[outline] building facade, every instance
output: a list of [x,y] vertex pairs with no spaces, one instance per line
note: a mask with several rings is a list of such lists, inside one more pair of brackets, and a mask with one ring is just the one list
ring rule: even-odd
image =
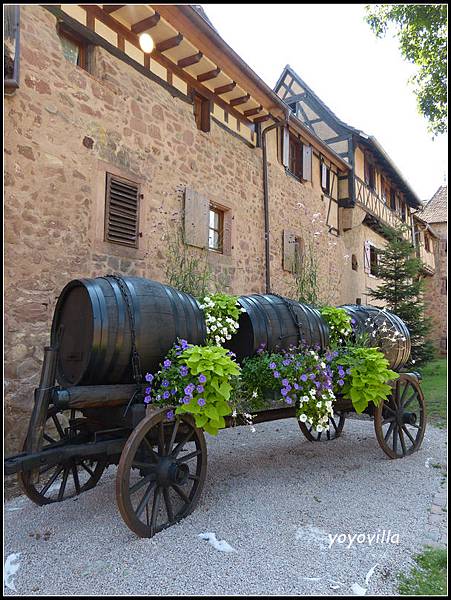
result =
[[439,355],[447,355],[447,227],[448,208],[447,203],[447,185],[440,187],[431,199],[427,202],[422,210],[418,212],[418,217],[424,223],[423,228],[426,239],[421,240],[425,257],[422,262],[426,265],[428,261],[434,265],[426,279],[426,291],[425,295],[427,310],[427,314],[432,320],[432,331],[430,337]]
[[[417,201],[395,170],[385,173],[397,181],[397,209],[382,206],[371,181],[359,193],[357,181],[365,182],[364,152],[382,156],[373,143],[362,138],[349,155],[334,147],[300,118],[280,95],[265,84],[222,39],[199,7],[184,5],[27,5],[10,11],[5,50],[9,66],[5,81],[5,428],[7,453],[20,449],[33,401],[33,389],[38,383],[44,345],[48,344],[53,311],[60,291],[71,279],[115,274],[142,276],[168,283],[174,263],[174,240],[184,239],[179,251],[207,264],[216,286],[235,294],[273,292],[297,298],[299,291],[299,273],[313,263],[321,300],[332,304],[369,302],[368,288],[378,283],[370,271],[384,239],[378,228],[378,221],[410,217],[410,209]],[[150,56],[140,49],[139,34],[149,32],[156,45]]]

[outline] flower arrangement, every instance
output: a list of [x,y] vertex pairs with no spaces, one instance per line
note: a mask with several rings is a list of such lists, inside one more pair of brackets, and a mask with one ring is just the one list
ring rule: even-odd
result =
[[344,309],[328,306],[320,308],[321,315],[327,323],[329,327],[329,344],[331,348],[334,348],[341,345],[346,344],[352,332],[352,324],[353,319],[348,315]]
[[362,413],[371,402],[377,406],[386,399],[391,390],[391,386],[387,382],[399,378],[398,374],[388,368],[389,363],[382,353],[376,348],[355,347],[351,346],[339,352],[333,353],[331,363],[335,384],[335,393],[340,386],[340,392],[344,398],[351,400],[357,413]]
[[240,313],[245,311],[237,302],[238,297],[221,293],[206,295],[198,306],[204,311],[207,331],[207,336],[206,340],[207,344],[220,345],[231,339],[232,335],[237,332],[239,326],[238,321]]
[[219,429],[225,427],[224,416],[231,414],[232,410],[229,405],[229,401],[232,388],[231,380],[239,375],[240,367],[233,359],[230,352],[220,346],[196,346],[190,345],[183,339],[170,350],[163,362],[159,371],[154,375],[147,373],[145,377],[150,386],[146,389],[145,403],[170,407],[167,413],[168,420],[174,418],[175,414],[190,413],[194,416],[197,427],[202,428],[212,435],[216,435]]

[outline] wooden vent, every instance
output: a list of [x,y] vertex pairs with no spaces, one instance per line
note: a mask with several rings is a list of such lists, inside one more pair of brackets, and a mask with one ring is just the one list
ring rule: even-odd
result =
[[106,240],[112,242],[138,248],[139,222],[139,185],[131,181],[107,173],[106,186],[105,236]]

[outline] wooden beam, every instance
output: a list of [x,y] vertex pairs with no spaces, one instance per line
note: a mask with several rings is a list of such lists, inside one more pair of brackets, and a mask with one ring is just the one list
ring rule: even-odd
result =
[[255,118],[253,121],[253,123],[260,123],[266,121],[270,118],[270,115],[268,114],[263,116]]
[[122,8],[127,5],[103,5],[103,10],[107,13],[105,14],[109,14],[121,9]]
[[158,43],[155,48],[157,52],[161,53],[173,48],[179,46],[183,39],[183,35],[179,33],[175,36]]
[[236,82],[232,80],[232,82],[219,87],[214,89],[214,93],[218,95],[224,94],[233,90],[236,86]]
[[197,81],[202,82],[216,78],[221,72],[221,69],[218,67],[212,70],[198,75],[197,77]]
[[196,64],[202,59],[203,55],[201,52],[197,53],[197,54],[180,59],[177,63],[178,67],[184,68],[191,65]]
[[[194,77],[190,75],[167,57],[154,49],[150,55],[154,60],[167,69],[169,69],[176,75],[204,97],[214,102],[227,111],[240,121],[248,125],[252,125],[253,121],[248,119],[241,113],[204,86]],[[141,50],[138,36],[118,21],[106,13],[98,6],[92,5],[80,5],[88,13],[92,14],[100,21],[124,37],[128,41],[137,48]],[[147,54],[144,54],[144,60],[146,61]]]
[[143,32],[156,26],[160,19],[160,16],[158,12],[155,12],[155,14],[140,21],[132,25],[131,29],[133,33],[139,34]]
[[245,104],[250,98],[250,94],[247,94],[244,96],[232,99],[229,102],[231,106],[237,106],[243,104]]
[[263,108],[260,104],[260,106],[255,108],[244,111],[244,116],[248,117],[253,116],[257,114],[262,111]]

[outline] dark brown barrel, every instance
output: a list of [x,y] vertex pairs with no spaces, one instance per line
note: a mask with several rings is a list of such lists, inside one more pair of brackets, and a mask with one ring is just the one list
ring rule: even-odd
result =
[[[54,343],[60,325],[64,325],[57,369],[57,380],[63,386],[133,383],[131,363],[131,331],[126,300],[117,279],[107,276],[90,279],[79,279],[69,282],[61,292],[55,310],[52,326],[52,339]],[[155,371],[161,361],[178,337],[194,344],[201,344],[205,342],[206,331],[203,313],[193,297],[161,283],[143,278],[125,276],[122,280],[126,297],[135,318],[136,346],[140,357],[142,373]]]
[[322,318],[318,310],[308,305],[299,303],[276,295],[242,295],[238,300],[239,304],[245,309],[246,313],[241,313],[238,331],[226,346],[234,352],[239,360],[256,353],[259,348],[263,347],[267,350],[272,351],[287,349],[291,346],[296,346],[301,342],[311,347],[317,346],[321,349],[326,349],[328,342],[328,326]]
[[373,345],[381,350],[389,362],[391,369],[395,370],[399,369],[406,364],[410,356],[411,350],[411,342],[409,330],[403,321],[396,315],[388,310],[366,305],[345,305],[341,306],[355,321],[354,330],[361,333],[366,332],[371,335],[374,330],[375,334],[371,339]]

